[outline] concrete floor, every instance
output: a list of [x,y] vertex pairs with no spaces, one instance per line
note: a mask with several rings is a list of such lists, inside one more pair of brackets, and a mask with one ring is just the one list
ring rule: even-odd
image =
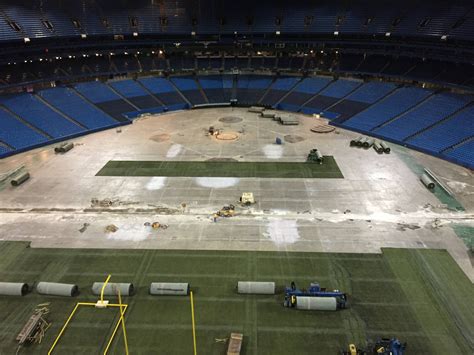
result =
[[[83,248],[139,248],[306,251],[379,253],[381,247],[422,248],[446,248],[473,283],[474,271],[467,248],[448,225],[455,223],[474,226],[474,181],[472,172],[456,165],[416,152],[408,153],[417,163],[429,168],[451,187],[457,199],[465,208],[466,212],[454,212],[442,206],[439,200],[421,184],[417,175],[399,155],[403,148],[392,145],[394,153],[379,155],[373,150],[349,148],[349,140],[357,134],[341,130],[326,134],[317,134],[310,131],[316,119],[300,115],[300,126],[284,126],[240,108],[221,108],[179,112],[142,119],[118,132],[114,129],[74,139],[75,149],[63,155],[55,155],[51,145],[1,160],[0,174],[25,164],[32,178],[16,189],[8,184],[0,185],[0,236],[2,240],[31,240],[34,247]],[[205,160],[213,158],[233,158],[240,161],[304,161],[308,151],[316,147],[325,154],[334,156],[345,178],[341,179],[174,178],[156,177],[95,177],[96,173],[110,160]],[[241,192],[254,192],[257,203],[250,208],[238,208],[236,217],[213,222],[210,216],[225,204],[237,203]],[[238,141],[219,141],[205,135],[210,125],[228,132],[240,132]],[[91,208],[91,198],[117,200],[112,209]],[[296,135],[305,139],[297,143],[274,144],[276,136]],[[170,225],[168,229],[155,231],[143,225],[154,220]],[[235,123],[220,123],[219,118],[232,116],[243,119]],[[120,228],[114,233],[106,233],[104,229],[110,223]],[[78,231],[87,223],[85,231]],[[438,226],[432,227],[437,218]]]

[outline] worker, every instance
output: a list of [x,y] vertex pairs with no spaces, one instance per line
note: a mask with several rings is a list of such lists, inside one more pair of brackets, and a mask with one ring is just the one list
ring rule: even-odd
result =
[[216,213],[215,215],[214,213],[213,218],[214,223],[217,222],[218,215]]

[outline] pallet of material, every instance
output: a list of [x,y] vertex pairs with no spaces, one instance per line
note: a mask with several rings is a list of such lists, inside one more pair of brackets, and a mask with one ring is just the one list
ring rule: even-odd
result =
[[272,110],[266,110],[262,112],[261,113],[261,117],[268,118],[275,118],[275,117],[277,114],[277,112]]
[[264,107],[252,106],[248,109],[248,112],[258,113],[262,114],[260,113],[264,112],[265,108]]
[[286,125],[299,125],[299,121],[296,117],[288,115],[281,115],[279,121],[280,119],[281,124]]
[[243,338],[243,334],[241,333],[231,333],[228,346],[227,355],[239,355],[241,351],[242,344]]

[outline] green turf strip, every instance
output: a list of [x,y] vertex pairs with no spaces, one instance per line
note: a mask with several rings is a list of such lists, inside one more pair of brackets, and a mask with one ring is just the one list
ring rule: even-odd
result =
[[[138,292],[133,297],[123,297],[128,306],[126,321],[130,354],[193,354],[189,297],[171,296],[149,296],[148,291],[150,282],[189,282],[194,293],[198,354],[225,354],[227,345],[214,340],[229,337],[231,332],[242,332],[245,338],[241,355],[258,354],[336,354],[349,343],[364,345],[366,339],[395,336],[408,343],[407,354],[473,354],[474,310],[472,303],[474,287],[447,252],[439,250],[384,249],[382,254],[354,254],[230,251],[38,249],[21,242],[0,242],[0,281],[34,283],[40,281],[75,283],[80,287],[80,295],[74,298],[45,296],[33,292],[23,297],[0,296],[0,354],[15,354],[17,350],[16,336],[39,303],[50,302],[51,313],[47,317],[52,324],[41,344],[32,345],[20,350],[19,354],[46,354],[76,302],[94,302],[98,298],[90,293],[92,282],[104,280],[109,272],[114,282],[133,282]],[[90,308],[78,310],[53,354],[100,354],[118,318],[118,311]],[[324,287],[343,290],[349,294],[349,309],[332,312],[312,312],[284,308],[282,289],[293,280],[301,287],[306,289],[310,282],[318,281]],[[238,280],[276,281],[277,295],[239,295],[234,291]],[[123,338],[120,331],[109,354],[123,355]]]
[[336,162],[332,156],[324,156],[324,164],[311,163],[289,162],[219,162],[213,161],[209,162],[181,161],[109,161],[95,176],[164,176],[187,177],[248,177],[271,178],[344,178]]

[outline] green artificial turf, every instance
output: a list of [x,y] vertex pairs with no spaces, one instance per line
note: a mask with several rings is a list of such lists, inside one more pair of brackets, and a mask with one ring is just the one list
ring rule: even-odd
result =
[[[393,150],[407,166],[410,170],[420,177],[425,173],[425,167],[420,164],[411,154],[411,150],[405,147],[397,145],[393,145]],[[456,211],[465,211],[464,207],[461,204],[455,197],[450,195],[444,190],[436,183],[435,189],[431,191],[438,199],[442,203],[446,205],[450,209]],[[418,184],[422,184],[420,180]]]
[[[129,306],[125,317],[131,354],[192,354],[191,315],[189,297],[148,295],[149,282],[189,282],[194,293],[198,354],[225,354],[226,344],[215,340],[228,337],[231,332],[242,332],[244,336],[243,354],[336,354],[349,343],[364,345],[366,339],[395,336],[408,343],[408,354],[473,354],[474,287],[447,252],[435,250],[416,250],[384,249],[382,254],[346,254],[232,251],[37,249],[29,248],[26,242],[0,242],[0,281],[23,282],[49,281],[79,284],[81,294],[75,298],[43,296],[33,292],[23,297],[0,296],[0,354],[15,354],[17,347],[15,338],[37,304],[50,301],[51,312],[48,317],[52,324],[41,344],[32,345],[20,350],[19,354],[45,354],[77,301],[94,302],[97,298],[90,293],[92,282],[104,280],[109,272],[115,282],[133,282],[137,288],[137,294],[123,299]],[[78,311],[53,354],[100,354],[118,317],[117,309],[100,310],[90,307]],[[325,288],[345,290],[349,295],[349,308],[334,312],[300,311],[283,307],[282,288],[292,281],[304,288],[316,280]],[[238,295],[234,290],[238,280],[276,281],[277,295]],[[123,355],[123,338],[120,332],[114,342],[110,353]]]
[[466,225],[458,224],[454,224],[452,227],[458,237],[460,237],[471,252],[471,253],[474,252],[474,227]]
[[196,161],[109,161],[95,176],[173,176],[196,177],[248,177],[271,178],[344,178],[336,162],[332,156],[324,156],[324,164],[310,163],[286,162],[240,162],[208,161],[204,162]]

